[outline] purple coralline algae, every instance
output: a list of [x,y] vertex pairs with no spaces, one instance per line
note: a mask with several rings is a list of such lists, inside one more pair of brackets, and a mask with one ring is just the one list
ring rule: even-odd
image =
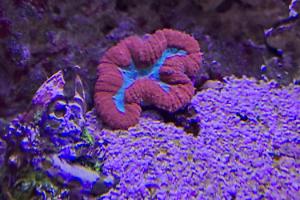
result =
[[[28,111],[19,115],[10,122],[3,137],[7,143],[7,151],[5,152],[5,144],[0,139],[0,164],[4,166],[5,171],[3,181],[0,185],[0,192],[5,191],[5,197],[11,196],[15,199],[28,199],[32,196],[45,199],[63,199],[68,198],[75,199],[99,195],[106,192],[118,183],[118,177],[111,174],[103,174],[101,168],[105,158],[105,151],[104,147],[105,143],[101,138],[94,137],[92,133],[93,127],[88,127],[85,118],[86,111],[85,94],[80,77],[75,74],[73,82],[65,78],[64,73],[60,71],[49,78],[40,88],[32,99],[32,103]],[[34,175],[39,174],[44,177],[40,184]],[[27,174],[33,174],[30,178],[26,178]],[[88,120],[95,120],[91,116]],[[53,189],[49,194],[49,188]],[[27,187],[22,187],[25,185],[31,185]],[[40,188],[45,185],[47,188]],[[49,184],[45,181],[49,179]],[[59,190],[54,189],[59,186]],[[18,192],[22,194],[17,195]]]
[[5,157],[6,149],[6,143],[2,140],[0,138],[0,166],[3,166]]
[[106,147],[107,153],[107,159],[103,167],[103,171],[114,172],[120,177],[120,184],[114,189],[103,195],[100,199],[233,199],[299,199],[300,193],[300,141],[299,137],[300,123],[300,86],[291,85],[282,88],[274,81],[265,82],[247,78],[239,79],[231,77],[224,79],[225,83],[218,82],[219,87],[209,88],[197,93],[192,100],[191,105],[196,111],[195,118],[202,127],[197,137],[187,134],[180,128],[175,127],[172,123],[165,124],[157,120],[142,117],[139,124],[126,131],[112,131],[104,129],[98,133],[109,143]]

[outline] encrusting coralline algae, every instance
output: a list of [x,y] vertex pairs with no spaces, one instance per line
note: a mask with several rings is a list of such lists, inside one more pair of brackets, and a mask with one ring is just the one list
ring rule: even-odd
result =
[[[82,114],[84,118],[83,131],[72,132],[73,139],[78,132],[78,140],[72,140],[61,133],[61,128],[46,134],[39,123],[42,118],[27,122],[21,121],[23,114],[11,122],[4,141],[0,140],[0,163],[4,163],[5,169],[9,166],[13,166],[18,169],[22,169],[31,163],[33,173],[43,172],[45,178],[51,182],[37,182],[31,187],[39,189],[34,194],[39,196],[43,194],[51,198],[57,197],[70,196],[73,191],[83,198],[116,199],[270,199],[297,199],[300,195],[300,141],[299,137],[300,129],[300,86],[294,85],[283,87],[273,81],[266,82],[245,78],[239,79],[231,77],[224,78],[224,82],[210,81],[192,99],[188,109],[194,113],[190,119],[196,122],[199,126],[199,133],[192,135],[171,123],[163,123],[163,118],[152,112],[144,112],[137,125],[131,127],[128,131],[120,130],[113,131],[104,127],[98,119],[95,110]],[[100,187],[93,180],[85,184],[91,174],[101,177],[101,173],[111,175],[117,178],[113,185]],[[20,183],[28,184],[32,182],[21,176],[21,172],[14,173],[8,170],[4,177],[10,177],[11,184]],[[68,142],[63,146],[54,144],[51,151],[43,151],[48,145],[58,141]],[[66,188],[66,193],[55,185],[59,180]],[[79,159],[86,158],[82,163],[71,161],[74,156]],[[26,158],[28,162],[18,165],[19,158]],[[50,161],[47,166],[43,167],[43,159]],[[102,165],[89,166],[98,160]],[[70,184],[76,179],[81,185]],[[9,181],[0,177],[5,184]],[[49,189],[54,189],[53,193],[48,193]],[[66,179],[60,179],[57,175],[60,175]],[[43,100],[41,105],[47,106]],[[88,165],[85,161],[93,162]],[[39,90],[38,94],[45,91]],[[71,125],[74,121],[68,121]],[[74,155],[73,149],[77,150]]]
[[100,133],[103,138],[108,141],[107,152],[107,159],[104,165],[104,171],[112,171],[121,177],[120,183],[117,187],[99,199],[115,199],[119,198],[142,199],[197,199],[201,198],[212,199],[258,199],[262,198],[271,199],[297,199],[300,195],[300,141],[299,137],[300,123],[300,87],[293,85],[282,88],[275,82],[260,82],[253,79],[228,77],[224,83],[219,83],[220,87],[207,89],[197,93],[192,100],[192,105],[197,112],[195,118],[199,120],[201,129],[198,136],[194,137],[171,124],[167,124],[145,117],[141,118],[139,125],[131,128],[127,131],[111,131],[104,129]]

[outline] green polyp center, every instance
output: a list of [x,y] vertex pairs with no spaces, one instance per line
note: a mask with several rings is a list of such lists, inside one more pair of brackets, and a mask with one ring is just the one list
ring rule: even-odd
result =
[[137,68],[134,62],[131,63],[131,65],[125,68],[119,68],[122,74],[123,78],[123,83],[119,90],[117,92],[113,97],[113,101],[115,102],[116,106],[119,111],[124,113],[125,111],[125,104],[124,100],[125,94],[126,89],[132,85],[136,80],[143,78],[148,78],[152,80],[157,81],[162,89],[167,92],[168,92],[170,88],[168,84],[161,81],[160,78],[159,71],[160,69],[163,65],[166,59],[175,56],[182,56],[187,54],[186,51],[175,48],[167,48],[162,54],[162,56],[152,65],[145,68]]

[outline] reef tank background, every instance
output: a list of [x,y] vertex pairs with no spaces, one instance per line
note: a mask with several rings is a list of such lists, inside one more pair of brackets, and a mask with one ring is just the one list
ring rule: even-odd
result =
[[[0,199],[300,199],[300,38],[300,0],[164,0],[160,1],[132,0],[82,0],[76,1],[56,0],[0,0],[0,7]],[[114,130],[105,124],[95,109],[94,92],[97,79],[97,68],[106,52],[125,38],[134,35],[144,37],[163,29],[174,29],[189,34],[199,43],[201,51],[201,66],[193,80],[195,91],[189,103],[172,113],[152,105],[143,104],[138,123],[127,130]]]

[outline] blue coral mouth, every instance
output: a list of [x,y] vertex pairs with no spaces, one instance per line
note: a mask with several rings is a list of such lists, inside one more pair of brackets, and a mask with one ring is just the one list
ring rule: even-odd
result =
[[113,97],[113,100],[116,106],[119,111],[124,113],[125,111],[125,101],[124,103],[125,93],[126,89],[132,85],[135,81],[141,78],[148,78],[158,82],[159,86],[166,92],[170,91],[169,90],[169,84],[165,83],[160,80],[159,70],[163,65],[166,59],[175,56],[184,56],[188,53],[186,51],[178,49],[179,48],[167,48],[162,54],[162,56],[152,65],[146,68],[142,68],[142,69],[136,67],[135,63],[132,62],[132,64],[126,68],[119,68],[122,74],[123,78],[123,83],[119,90],[117,92]]

